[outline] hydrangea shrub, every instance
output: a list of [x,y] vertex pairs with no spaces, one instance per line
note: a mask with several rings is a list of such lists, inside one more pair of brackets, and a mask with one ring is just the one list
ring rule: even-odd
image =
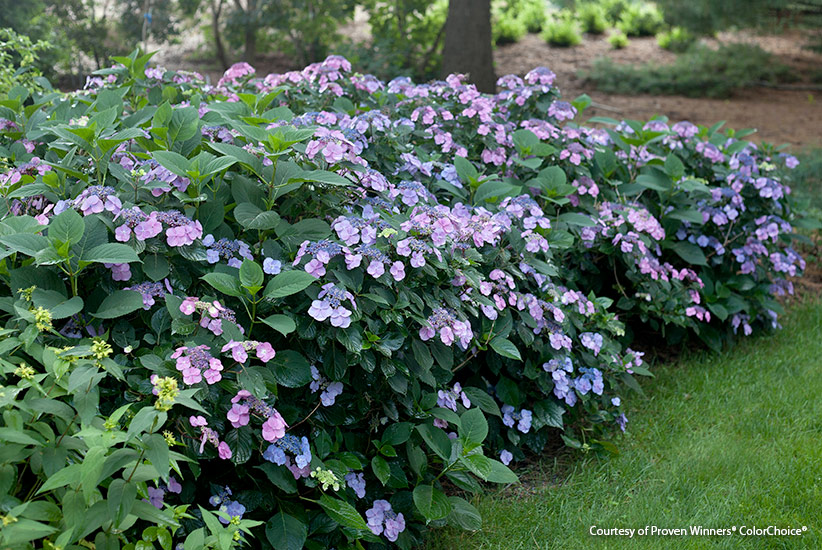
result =
[[567,445],[587,451],[612,451],[608,434],[627,425],[622,403],[648,369],[630,343],[636,332],[701,338],[710,345],[778,323],[777,295],[793,290],[787,277],[800,274],[805,262],[792,248],[790,190],[777,175],[796,160],[742,140],[740,134],[657,119],[646,124],[601,120],[608,128],[588,128],[574,122],[586,100],[562,101],[547,68],[500,79],[497,95],[481,95],[459,75],[421,86],[401,77],[388,83],[352,71],[346,59],[331,57],[302,71],[259,78],[249,65],[234,66],[212,87],[195,73],[164,71],[136,53],[91,78],[83,91],[0,101],[3,211],[0,233],[2,419],[0,427],[0,547],[31,548],[46,541],[62,548],[275,548],[412,548],[429,525],[479,529],[482,520],[468,499],[486,483],[516,483],[513,465],[561,434]]

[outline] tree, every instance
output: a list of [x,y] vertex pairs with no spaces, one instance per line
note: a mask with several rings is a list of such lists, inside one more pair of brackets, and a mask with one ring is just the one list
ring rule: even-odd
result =
[[251,0],[234,0],[235,9],[232,15],[232,21],[229,23],[242,28],[244,46],[243,59],[249,63],[253,63],[257,53],[257,35],[258,31],[265,27],[267,22],[263,20],[265,1]]
[[450,0],[445,29],[445,39],[443,55],[442,71],[446,75],[450,73],[468,73],[469,81],[475,84],[480,91],[495,92],[496,78],[494,72],[492,51],[491,0]]

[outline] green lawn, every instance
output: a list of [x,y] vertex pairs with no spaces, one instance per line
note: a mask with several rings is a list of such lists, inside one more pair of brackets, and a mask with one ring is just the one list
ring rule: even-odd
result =
[[[646,384],[647,397],[632,397],[628,433],[616,441],[622,453],[611,461],[577,461],[556,471],[553,465],[541,465],[543,481],[487,495],[476,502],[484,518],[483,530],[470,534],[448,530],[433,533],[428,550],[519,549],[656,549],[660,548],[695,549],[822,549],[822,302],[799,304],[783,320],[784,330],[744,342],[722,355],[699,354],[675,364],[654,369],[657,377]],[[588,532],[592,524],[603,528],[682,527],[697,525],[713,528],[740,526],[809,527],[803,536],[633,537],[593,537]],[[549,482],[560,471],[562,482]]]

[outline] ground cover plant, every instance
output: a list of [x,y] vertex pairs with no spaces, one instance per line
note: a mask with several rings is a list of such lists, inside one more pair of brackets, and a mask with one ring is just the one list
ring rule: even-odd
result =
[[[548,460],[530,476],[533,483],[482,497],[477,504],[485,521],[482,532],[471,534],[453,531],[435,533],[427,549],[451,548],[524,550],[538,547],[547,549],[632,547],[643,549],[676,548],[759,549],[764,548],[809,549],[822,545],[822,533],[813,525],[822,512],[819,484],[807,482],[822,476],[822,453],[818,420],[822,411],[818,398],[822,380],[817,358],[822,351],[818,335],[822,329],[822,306],[816,298],[794,305],[786,318],[785,329],[777,334],[748,341],[721,355],[699,353],[655,369],[655,379],[649,382],[647,395],[632,402],[634,425],[620,446],[620,456],[606,462],[594,459],[573,462],[556,469]],[[661,527],[701,526],[713,529],[750,526],[803,529],[798,536],[740,536],[739,531],[724,536],[634,537],[631,541],[612,537],[593,537],[588,533],[591,525],[637,529],[649,524]]]
[[[606,58],[597,60],[591,70],[583,73],[585,79],[600,90],[611,93],[627,94],[682,95],[690,97],[728,97],[736,90],[764,83],[790,82],[796,78],[789,67],[778,61],[774,56],[755,45],[740,43],[727,43],[714,48],[701,44],[694,44],[669,65],[628,65],[616,64]],[[665,44],[673,45],[674,35],[666,35],[662,40]]]
[[793,291],[787,277],[800,274],[805,262],[791,247],[796,214],[780,174],[796,166],[796,158],[742,140],[743,134],[684,123],[599,120],[608,128],[582,127],[573,121],[588,100],[562,101],[547,68],[501,78],[497,95],[481,95],[459,75],[421,86],[401,77],[386,83],[352,71],[346,59],[334,56],[297,72],[257,77],[247,64],[234,65],[214,87],[194,73],[164,71],[136,52],[90,78],[85,89],[70,94],[42,93],[15,86],[1,103],[3,172],[0,235],[2,296],[0,471],[1,547],[26,548],[48,543],[65,548],[227,548],[243,546],[283,548],[411,548],[428,528],[447,524],[475,531],[482,518],[466,497],[488,483],[516,482],[509,466],[558,438],[582,452],[613,453],[610,435],[628,422],[623,406],[648,370],[631,344],[636,331],[680,342],[694,337],[717,349],[735,336],[777,326],[780,307],[774,297]]

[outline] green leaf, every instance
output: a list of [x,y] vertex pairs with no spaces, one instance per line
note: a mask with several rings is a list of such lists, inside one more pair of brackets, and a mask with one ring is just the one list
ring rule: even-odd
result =
[[215,272],[206,274],[201,278],[218,291],[228,296],[239,297],[243,295],[242,291],[240,288],[240,282],[237,278],[225,273],[219,273]]
[[527,129],[519,129],[511,134],[512,140],[519,153],[522,155],[532,155],[534,147],[540,143],[539,138],[531,131]]
[[540,171],[538,176],[534,181],[550,196],[556,194],[566,183],[567,177],[563,169],[558,166],[550,166]]
[[478,531],[482,526],[482,519],[478,510],[472,505],[464,499],[456,496],[450,496],[448,499],[452,509],[447,519],[451,525],[470,531]]
[[6,246],[14,252],[21,252],[29,256],[33,257],[43,250],[49,247],[49,242],[47,238],[39,234],[25,233],[20,233],[4,236],[0,236],[0,243]]
[[685,241],[681,241],[674,244],[671,248],[675,252],[684,260],[690,264],[695,265],[707,265],[707,259],[701,249],[696,245]]
[[114,479],[109,486],[106,499],[110,517],[112,518],[114,527],[118,527],[129,514],[135,502],[137,495],[137,488],[136,483],[126,481],[122,479]]
[[330,517],[342,526],[358,530],[367,530],[368,526],[366,522],[353,506],[345,501],[323,494],[320,499],[319,503]]
[[268,478],[268,480],[278,487],[279,489],[288,494],[293,494],[297,493],[297,486],[296,481],[290,471],[284,466],[280,466],[267,462],[256,468],[264,472]]
[[519,481],[515,473],[506,466],[500,462],[495,460],[489,459],[489,462],[491,466],[491,470],[485,481],[496,483],[516,483]]
[[441,491],[430,485],[418,485],[413,492],[413,499],[416,507],[428,521],[436,520],[445,518],[451,513],[452,509],[451,503],[445,494]]
[[286,315],[280,314],[275,314],[263,319],[262,322],[281,333],[285,337],[296,329],[296,323],[291,318]]
[[495,202],[500,199],[505,197],[517,195],[521,192],[522,188],[499,180],[492,180],[482,183],[476,190],[473,201],[474,204],[482,205],[484,201],[491,201]]
[[464,387],[463,390],[469,398],[472,404],[479,406],[480,409],[489,414],[501,417],[502,415],[498,405],[494,400],[487,392],[475,387]]
[[482,444],[488,434],[488,425],[482,410],[478,408],[472,408],[465,412],[461,417],[461,424],[459,430],[459,435],[466,440],[477,445]]
[[299,246],[304,240],[317,241],[329,237],[331,233],[331,229],[328,223],[320,219],[314,218],[309,218],[292,224],[287,223],[283,220],[277,227],[275,231],[282,241],[288,246]]
[[84,303],[81,297],[77,296],[70,299],[60,292],[38,288],[32,294],[32,300],[35,305],[48,309],[51,313],[53,319],[62,319],[70,317],[78,312],[82,311]]
[[249,202],[244,202],[237,205],[233,210],[233,214],[237,222],[246,229],[255,230],[267,230],[272,229],[278,226],[281,220],[278,214],[273,211],[264,211],[253,204]]
[[544,400],[534,404],[534,415],[542,424],[556,428],[563,429],[564,425],[562,417],[566,410],[565,408],[552,400]]
[[69,208],[55,217],[49,222],[48,229],[48,239],[55,243],[63,243],[76,244],[82,239],[85,229],[85,225],[82,216],[73,209]]
[[239,270],[240,284],[253,294],[256,294],[262,287],[264,276],[262,268],[255,262],[253,260],[245,259],[241,265]]
[[9,427],[0,427],[0,441],[8,443],[15,443],[25,445],[33,445],[38,446],[42,443],[28,434],[33,432],[24,431]]
[[575,225],[585,227],[592,227],[597,225],[595,221],[588,216],[579,213],[573,212],[568,212],[561,214],[558,218],[559,220],[571,225]]
[[371,463],[372,469],[375,475],[384,486],[389,479],[391,475],[390,467],[388,463],[385,459],[380,456],[373,456]]
[[664,163],[664,169],[666,174],[674,181],[679,181],[684,176],[685,168],[681,160],[674,154],[669,154]]
[[347,186],[351,185],[351,181],[336,173],[323,170],[313,170],[311,171],[303,171],[297,178],[293,178],[288,181],[297,181],[314,182],[337,186]]
[[265,531],[266,537],[275,550],[301,550],[304,546],[307,537],[308,531],[307,525],[293,516],[281,512],[270,518],[265,527]]
[[648,173],[639,175],[636,179],[637,184],[643,187],[661,192],[671,191],[672,183],[669,177],[663,171],[652,169]]
[[453,162],[460,180],[467,184],[470,184],[476,181],[479,177],[479,173],[472,163],[465,158],[460,156],[455,156]]
[[266,298],[279,298],[295,294],[305,289],[312,283],[318,279],[304,271],[296,270],[291,270],[280,273],[270,280],[265,289],[264,294]]
[[48,477],[45,482],[35,494],[41,494],[56,488],[63,487],[79,481],[80,471],[83,465],[79,464],[72,464],[61,469],[54,474]]
[[191,162],[185,157],[173,151],[164,151],[162,150],[153,152],[153,157],[161,165],[175,174],[182,177],[187,177],[187,173]]
[[8,526],[4,527],[2,533],[0,533],[0,541],[4,547],[11,548],[30,548],[34,547],[25,543],[46,537],[57,531],[57,528],[29,519],[21,518]]
[[239,161],[235,158],[223,156],[211,159],[200,168],[201,175],[206,176],[220,172],[228,168]]
[[702,225],[704,222],[703,216],[701,212],[695,209],[677,209],[666,215],[666,217],[682,221],[687,221],[694,224]]
[[146,457],[157,471],[159,476],[165,481],[168,481],[170,468],[169,459],[169,449],[168,444],[162,435],[155,433],[145,438],[144,441],[146,445]]
[[143,303],[142,296],[139,292],[130,290],[118,290],[106,297],[100,305],[97,312],[91,314],[95,317],[102,319],[111,319],[123,316],[143,308]]
[[164,254],[152,254],[144,258],[143,269],[145,275],[154,281],[159,281],[168,276],[170,269],[169,263]]
[[413,425],[409,422],[399,422],[395,423],[391,423],[384,432],[381,439],[382,444],[387,444],[396,446],[406,442],[409,439],[413,429]]
[[235,159],[259,176],[262,171],[262,161],[251,153],[237,146],[225,143],[208,142],[208,146],[214,150],[222,154],[227,157]]
[[491,459],[480,454],[470,454],[470,455],[459,458],[459,462],[467,468],[471,472],[482,480],[487,481],[492,470]]
[[310,364],[306,358],[296,351],[289,350],[277,351],[276,355],[270,362],[273,368],[275,378],[280,385],[291,388],[295,388],[304,386],[310,383],[312,379],[310,368]]
[[521,361],[522,359],[517,347],[509,340],[498,336],[494,338],[490,341],[490,346],[495,352],[504,357]]
[[120,243],[104,243],[84,252],[80,259],[85,262],[108,263],[125,263],[140,262],[139,258],[136,252],[130,246]]
[[199,129],[199,114],[197,109],[193,107],[187,107],[174,109],[171,120],[168,126],[168,132],[169,142],[180,141],[185,141],[195,136]]
[[101,474],[108,450],[106,447],[92,447],[86,454],[81,465],[80,474],[80,479],[85,500],[87,504],[91,504],[91,500],[97,488],[97,484]]
[[418,431],[430,449],[434,451],[439,456],[446,461],[450,459],[452,446],[451,441],[443,430],[432,425],[428,424],[417,425]]

